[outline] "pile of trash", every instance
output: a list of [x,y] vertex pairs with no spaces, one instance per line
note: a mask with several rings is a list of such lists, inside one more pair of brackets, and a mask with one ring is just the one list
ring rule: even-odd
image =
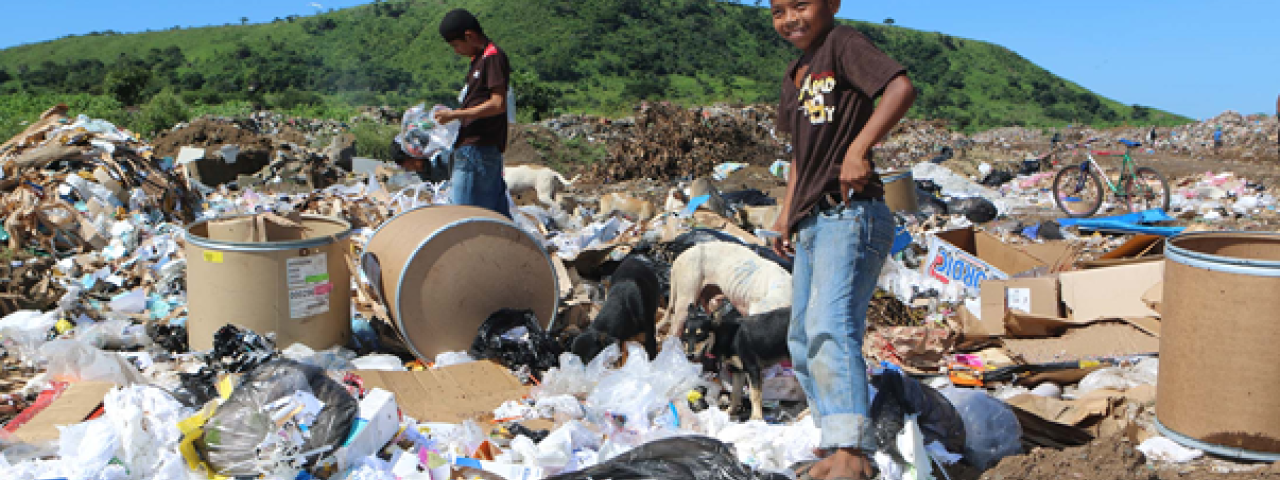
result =
[[1230,172],[1215,173],[1206,172],[1200,175],[1179,179],[1172,184],[1171,209],[1174,216],[1192,220],[1200,220],[1208,222],[1229,218],[1268,216],[1275,216],[1277,203],[1275,196],[1263,185],[1249,181]]
[[962,133],[948,130],[946,122],[914,120],[907,119],[901,122],[892,130],[886,140],[875,147],[875,157],[877,162],[887,166],[908,166],[925,159],[935,159],[939,162],[952,158],[957,150],[965,148],[968,142]]
[[[716,165],[727,162],[742,162],[755,165],[766,166],[785,156],[785,148],[778,139],[771,120],[772,112],[762,107],[748,107],[737,109],[718,107],[688,109],[663,102],[642,105],[633,120],[610,125],[609,129],[622,129],[601,134],[587,134],[589,139],[604,138],[608,149],[607,161],[594,163],[586,175],[605,183],[645,178],[664,180],[694,178],[710,174]],[[576,128],[568,131],[575,134],[582,129]],[[584,121],[579,127],[591,124]]]
[[157,155],[175,158],[193,180],[207,188],[233,183],[239,188],[307,193],[334,184],[351,169],[355,150],[353,137],[340,131],[333,132],[329,145],[323,148],[311,148],[310,143],[314,136],[276,122],[278,118],[266,112],[260,112],[247,120],[239,121],[205,117],[158,134],[154,142]]
[[[441,310],[476,301],[488,315],[477,329],[460,316],[430,331],[434,349],[428,358],[402,321],[399,285],[383,284],[383,274],[412,261],[370,262],[377,236],[398,215],[424,207],[449,212],[447,187],[385,165],[370,174],[349,172],[333,150],[308,147],[317,137],[293,137],[274,115],[245,120],[200,119],[146,143],[108,123],[53,110],[0,149],[6,250],[0,268],[0,343],[6,362],[0,378],[0,417],[9,419],[0,438],[0,471],[15,479],[90,478],[569,479],[609,478],[774,480],[814,457],[820,433],[789,360],[738,369],[733,340],[747,324],[756,300],[779,301],[769,295],[790,282],[791,263],[766,246],[779,203],[760,190],[725,190],[735,172],[784,159],[767,109],[715,107],[687,109],[660,104],[642,107],[633,124],[567,117],[551,121],[562,134],[609,142],[611,157],[592,172],[615,183],[603,187],[566,185],[576,205],[561,197],[513,208],[518,235],[459,235],[433,254],[499,255],[472,247],[497,237],[531,240],[535,268],[548,267],[556,281],[528,282],[520,288],[554,290],[546,315],[505,304],[525,292],[469,292],[430,304]],[[958,157],[967,141],[930,122],[906,122],[885,146],[911,162],[917,206],[895,213],[895,236],[868,312],[863,355],[868,360],[876,468],[885,479],[944,478],[1024,463],[1041,451],[1078,447],[1124,436],[1146,456],[1125,468],[1183,469],[1208,465],[1204,451],[1178,443],[1155,420],[1155,391],[1162,374],[1160,319],[1170,313],[1162,297],[1169,230],[1219,214],[1249,218],[1274,214],[1270,191],[1235,175],[1210,173],[1173,182],[1175,219],[1153,211],[1125,217],[1066,219],[1044,201],[1051,172],[1017,176],[993,186],[927,157],[948,148]],[[313,309],[327,313],[300,320],[311,330],[333,330],[338,341],[289,338],[289,331],[254,331],[240,316],[197,325],[195,268],[257,265],[196,244],[185,230],[202,221],[241,242],[273,244],[275,231],[299,232],[303,213],[341,220],[353,227],[334,254],[316,255],[320,243],[289,249],[277,282],[289,288],[282,316]],[[691,289],[688,306],[659,305],[635,336],[609,333],[616,312]],[[685,285],[694,267],[728,261],[751,278],[742,285]],[[397,242],[416,246],[434,231],[394,232]],[[460,282],[487,261],[462,262],[449,281]],[[637,264],[653,273],[653,284],[625,278]],[[667,332],[675,312],[688,313],[684,330]],[[230,291],[213,303],[249,302]],[[251,172],[235,165],[269,159]],[[426,299],[442,285],[415,290]],[[637,197],[666,193],[665,203]]]

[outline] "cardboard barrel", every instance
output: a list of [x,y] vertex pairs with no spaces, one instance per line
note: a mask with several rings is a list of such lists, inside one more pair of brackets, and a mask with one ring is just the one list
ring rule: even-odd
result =
[[892,212],[916,213],[920,210],[916,193],[916,187],[912,172],[908,170],[899,172],[895,171],[887,172],[881,175],[885,193],[885,202]]
[[[228,323],[239,325],[261,334],[275,332],[277,345],[283,348],[294,343],[301,343],[317,350],[346,344],[351,334],[351,288],[347,254],[351,225],[343,220],[321,216],[305,215],[301,217],[301,229],[281,232],[286,240],[276,240],[274,231],[269,230],[264,241],[226,240],[242,233],[238,229],[245,225],[215,226],[211,236],[210,221],[201,221],[189,226],[186,232],[187,279],[189,318],[187,322],[188,340],[194,351],[213,349],[213,334]],[[251,223],[250,215],[212,220],[221,224],[240,219]]]
[[1280,234],[1239,232],[1183,234],[1168,241],[1166,256],[1156,413],[1160,432],[1180,443],[1220,455],[1260,461],[1280,461],[1280,294]]
[[557,278],[550,258],[539,242],[496,212],[476,207],[445,205],[423,207],[399,215],[384,223],[371,238],[361,259],[361,269],[391,316],[394,325],[412,352],[425,362],[434,360],[436,354],[452,351],[466,351],[471,345],[482,323],[493,313],[504,308],[532,310],[544,328],[550,329],[559,302]]

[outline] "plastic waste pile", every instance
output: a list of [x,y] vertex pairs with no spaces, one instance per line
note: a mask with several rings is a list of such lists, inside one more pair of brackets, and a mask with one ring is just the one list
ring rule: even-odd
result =
[[1277,202],[1275,196],[1263,186],[1229,172],[1218,173],[1207,172],[1203,174],[1177,180],[1172,186],[1171,207],[1173,215],[1186,218],[1203,220],[1209,222],[1226,218],[1267,214],[1274,215]]

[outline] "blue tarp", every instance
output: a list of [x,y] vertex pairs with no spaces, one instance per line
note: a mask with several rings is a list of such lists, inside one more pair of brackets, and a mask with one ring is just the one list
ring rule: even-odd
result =
[[1059,220],[1059,224],[1065,227],[1075,226],[1082,230],[1148,234],[1152,235],[1173,236],[1181,233],[1185,227],[1152,226],[1153,223],[1175,221],[1161,209],[1152,209],[1144,211],[1115,216],[1095,218],[1067,218]]
[[681,216],[686,218],[692,216],[698,208],[709,201],[711,195],[707,194],[691,198],[685,209],[681,214]]

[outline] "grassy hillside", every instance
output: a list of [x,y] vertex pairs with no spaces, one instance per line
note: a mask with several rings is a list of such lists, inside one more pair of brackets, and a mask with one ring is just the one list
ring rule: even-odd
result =
[[[72,94],[92,112],[122,121],[143,132],[160,128],[173,116],[213,111],[232,112],[258,106],[336,117],[351,114],[353,105],[406,105],[422,101],[447,104],[455,100],[465,63],[440,40],[435,26],[448,9],[463,7],[476,11],[487,31],[511,55],[522,120],[534,120],[562,112],[623,113],[641,99],[667,99],[687,104],[719,102],[776,102],[780,72],[797,52],[775,35],[765,9],[714,0],[401,0],[379,2],[314,16],[279,19],[271,23],[183,29],[129,34],[100,32],[0,50],[0,135],[15,130],[17,122],[46,108],[51,100]],[[911,116],[946,119],[967,130],[1006,125],[1046,126],[1067,124],[1178,123],[1187,119],[1149,108],[1129,106],[1096,95],[1033,64],[1005,48],[988,43],[885,25],[850,22],[907,67],[922,93]],[[138,113],[111,112],[133,105],[143,106]]]

